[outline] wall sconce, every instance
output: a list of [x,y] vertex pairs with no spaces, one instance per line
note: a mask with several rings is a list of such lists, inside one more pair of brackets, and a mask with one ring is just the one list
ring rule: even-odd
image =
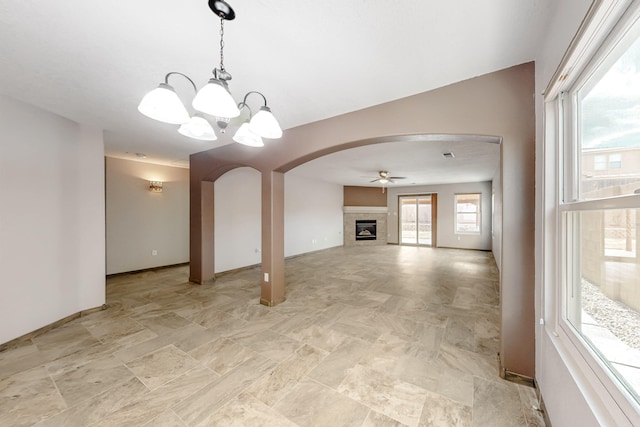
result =
[[161,181],[150,181],[149,184],[149,191],[157,193],[159,193],[163,191],[163,182]]

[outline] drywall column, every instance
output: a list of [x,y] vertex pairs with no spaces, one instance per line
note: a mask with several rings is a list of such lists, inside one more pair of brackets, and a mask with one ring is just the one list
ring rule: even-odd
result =
[[262,171],[262,267],[261,294],[260,303],[269,306],[274,306],[284,301],[285,297],[284,252],[284,173],[271,171]]
[[[522,378],[531,379],[535,377],[534,363],[535,345],[535,315],[533,302],[535,297],[533,239],[534,241],[534,209],[533,202],[535,194],[534,167],[533,163],[535,143],[532,135],[506,135],[502,147],[501,183],[502,205],[502,244],[500,276],[501,326],[500,351],[501,375],[505,378],[510,378],[512,374]],[[530,117],[534,117],[532,103],[521,107],[523,111],[530,111]],[[529,90],[533,94],[533,86]]]
[[191,252],[190,261],[190,272],[189,281],[201,284],[215,278],[214,253],[215,244],[214,239],[214,182],[205,181],[201,181],[195,185],[192,181],[191,188],[191,210],[190,214],[191,220],[191,235],[190,248]]

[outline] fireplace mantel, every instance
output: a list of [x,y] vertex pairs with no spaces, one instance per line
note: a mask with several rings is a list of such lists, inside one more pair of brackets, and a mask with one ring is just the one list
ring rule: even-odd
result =
[[385,214],[389,211],[387,207],[371,206],[343,206],[343,213],[348,214],[346,213],[353,214],[367,213],[378,214]]

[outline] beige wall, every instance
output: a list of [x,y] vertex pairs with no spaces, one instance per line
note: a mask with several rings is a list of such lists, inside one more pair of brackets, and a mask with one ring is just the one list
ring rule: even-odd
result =
[[280,175],[309,160],[343,149],[394,140],[408,140],[422,143],[435,134],[456,135],[484,135],[502,138],[501,195],[502,202],[501,231],[509,239],[502,239],[501,266],[502,334],[501,359],[506,370],[530,377],[534,375],[534,264],[533,247],[534,213],[534,65],[527,63],[409,97],[287,130],[281,140],[264,148],[258,157],[236,143],[191,155],[191,185],[191,278],[195,281],[207,280],[207,275],[212,273],[212,253],[208,247],[210,206],[203,202],[211,188],[208,184],[229,170],[241,166],[250,166],[262,171],[262,238],[263,248],[262,269],[272,280],[262,282],[263,301],[276,302],[284,299],[284,254],[283,181]]
[[[112,274],[162,266],[184,263],[189,261],[188,213],[189,205],[188,179],[189,169],[157,165],[122,159],[106,157],[106,274]],[[153,193],[149,191],[149,184],[151,180],[163,182],[163,193]]]

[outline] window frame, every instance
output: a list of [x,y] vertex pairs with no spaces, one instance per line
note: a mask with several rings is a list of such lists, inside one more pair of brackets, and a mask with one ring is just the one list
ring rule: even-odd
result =
[[[615,169],[621,169],[622,167],[622,154],[620,153],[612,153],[607,155],[607,168],[608,170]],[[611,159],[615,157],[618,160],[613,160]]]
[[607,0],[593,4],[586,19],[546,90],[543,120],[544,129],[542,183],[542,210],[544,217],[542,224],[542,254],[544,265],[541,292],[542,304],[540,322],[560,352],[601,424],[640,425],[640,403],[618,386],[618,381],[610,370],[581,335],[577,333],[568,320],[568,287],[563,284],[573,283],[572,279],[576,272],[575,268],[563,268],[568,261],[575,266],[578,254],[573,251],[567,230],[579,227],[570,213],[590,210],[640,208],[640,195],[629,195],[591,200],[579,200],[580,165],[579,152],[576,148],[579,140],[578,124],[573,115],[577,108],[575,90],[583,84],[606,59],[606,54],[611,52],[633,25],[640,25],[640,5],[627,0]]
[[[454,193],[454,235],[481,235],[482,231],[482,192],[466,192],[464,193]],[[475,212],[476,216],[476,220],[478,231],[463,231],[459,230],[458,225],[458,214],[472,213],[470,212],[458,212],[458,196],[471,196],[473,195],[478,197],[477,211]]]

